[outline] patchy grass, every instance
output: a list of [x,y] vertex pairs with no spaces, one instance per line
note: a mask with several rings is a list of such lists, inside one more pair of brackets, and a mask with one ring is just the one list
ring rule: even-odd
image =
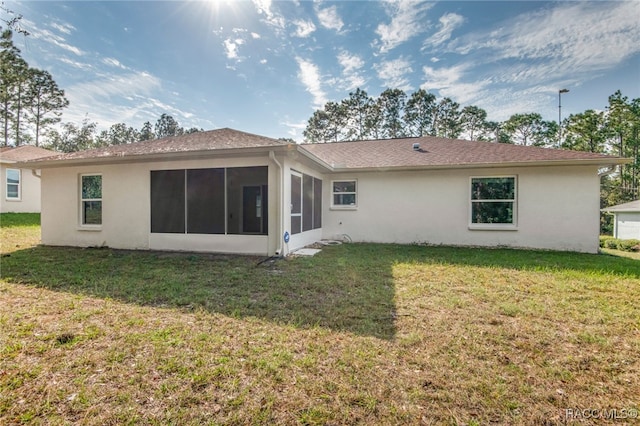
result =
[[604,254],[620,257],[625,257],[631,259],[640,260],[640,252],[634,252],[624,251],[613,249],[604,248],[600,248],[600,251]]
[[[4,242],[0,286],[0,424],[306,424],[566,424],[566,409],[638,410],[640,382],[640,262],[611,256],[548,252],[360,244],[325,247],[319,255],[257,265],[260,258],[34,246],[38,238]],[[17,226],[27,234],[39,228]],[[579,424],[599,424],[603,421],[590,419]],[[7,236],[3,214],[1,238]]]
[[0,216],[0,253],[5,253],[13,251],[17,249],[29,247],[39,244],[40,240],[40,213],[2,213]]

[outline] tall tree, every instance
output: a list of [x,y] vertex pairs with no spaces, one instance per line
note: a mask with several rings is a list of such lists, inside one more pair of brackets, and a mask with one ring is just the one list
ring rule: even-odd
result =
[[357,88],[355,92],[349,93],[349,97],[341,102],[345,117],[345,140],[362,140],[368,138],[370,133],[367,124],[367,120],[370,113],[373,101],[369,96],[366,91]]
[[31,113],[29,120],[35,127],[35,145],[39,147],[39,136],[47,127],[60,121],[61,110],[69,105],[69,102],[64,95],[64,91],[60,89],[48,71],[33,69],[30,72],[28,92],[27,96],[29,100],[29,108]]
[[582,113],[572,114],[564,121],[564,130],[563,134],[564,138],[563,144],[563,148],[567,149],[592,152],[597,153],[602,153],[606,151],[607,132],[605,117],[603,112],[597,112],[593,110],[588,110]]
[[342,104],[335,102],[327,102],[325,105],[324,110],[327,116],[327,122],[326,137],[328,142],[335,142],[345,140],[345,134],[342,132],[345,127],[347,118],[345,109]]
[[509,142],[526,146],[530,145],[541,146],[552,143],[558,129],[557,124],[553,121],[547,121],[543,120],[541,115],[537,113],[528,113],[524,114],[514,114],[503,125],[504,130],[509,136]]
[[380,107],[382,119],[382,124],[381,126],[384,138],[397,138],[405,136],[404,128],[404,124],[402,119],[406,100],[406,96],[405,92],[399,89],[387,89],[378,97],[378,103]]
[[96,136],[96,146],[104,146],[128,144],[136,142],[140,139],[140,135],[139,131],[123,123],[113,124],[108,130],[103,130],[97,138]]
[[475,140],[483,131],[486,127],[487,123],[487,112],[482,108],[475,106],[466,106],[461,110],[460,122],[462,129],[466,134],[470,140]]
[[178,122],[170,115],[163,113],[157,121],[155,125],[155,134],[157,138],[161,138],[173,136],[178,136],[183,134],[184,132],[183,128],[179,126]]
[[96,122],[91,122],[87,119],[84,119],[79,127],[72,122],[63,123],[60,130],[54,129],[50,130],[47,134],[48,143],[47,148],[65,153],[72,152],[94,148],[96,146],[95,141],[95,134],[97,126]]
[[406,131],[409,136],[421,137],[434,133],[433,129],[434,115],[436,108],[436,97],[422,88],[412,93],[405,106],[404,111],[404,122],[406,127]]
[[[0,116],[2,120],[3,141],[3,145],[7,146],[12,135],[12,128],[19,128],[21,108],[15,108],[20,102],[20,93],[24,85],[24,77],[28,68],[27,64],[20,55],[20,51],[13,43],[11,30],[4,30],[0,36],[0,102],[2,109]],[[14,124],[18,122],[17,126]]]
[[152,127],[151,123],[148,121],[143,124],[143,125],[139,133],[139,141],[143,141],[156,139],[155,138],[155,134]]
[[329,141],[328,131],[329,125],[329,115],[323,110],[316,110],[309,119],[303,134],[305,141],[312,143],[324,143]]
[[447,138],[457,138],[462,131],[462,128],[460,119],[461,113],[459,109],[460,105],[447,97],[441,100],[437,105],[434,114],[434,119],[433,128],[436,136]]

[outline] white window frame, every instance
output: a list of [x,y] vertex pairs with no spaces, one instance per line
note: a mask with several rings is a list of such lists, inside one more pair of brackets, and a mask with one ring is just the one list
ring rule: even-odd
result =
[[[505,230],[514,231],[518,229],[518,175],[484,175],[482,176],[471,176],[468,183],[469,191],[469,197],[468,195],[469,205],[468,209],[469,213],[469,224],[468,226],[470,230]],[[514,179],[514,194],[513,199],[478,200],[473,200],[473,183],[474,179],[502,179],[504,178],[509,178]],[[512,223],[473,223],[473,203],[481,203],[502,202],[513,202]]]
[[[5,173],[5,199],[8,201],[21,201],[22,178],[21,169],[6,168]],[[13,183],[9,183],[9,171],[14,171],[18,173],[18,184]],[[17,186],[18,192],[16,197],[9,196],[9,185]]]
[[[331,209],[348,210],[353,210],[357,209],[358,205],[358,183],[357,179],[336,179],[331,181]],[[354,183],[355,189],[353,192],[334,192],[334,183],[345,183]],[[335,195],[349,195],[352,194],[355,196],[355,204],[335,204]]]
[[83,178],[91,176],[101,176],[101,196],[103,189],[103,181],[101,173],[85,173],[79,175],[79,228],[86,230],[100,230],[102,227],[102,221],[103,205],[101,204],[101,224],[89,224],[85,223],[84,210],[84,203],[87,202],[98,201],[103,202],[103,197],[99,198],[83,198],[83,192],[82,194],[83,184]]

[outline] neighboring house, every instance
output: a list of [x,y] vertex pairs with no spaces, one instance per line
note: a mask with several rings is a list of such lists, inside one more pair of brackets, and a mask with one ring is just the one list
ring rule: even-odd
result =
[[51,156],[56,154],[55,152],[29,145],[25,145],[17,147],[4,147],[0,148],[0,213],[13,212],[40,212],[41,203],[40,199],[41,195],[40,190],[40,178],[35,170],[22,169],[15,164],[19,162],[33,160]]
[[229,129],[222,129],[62,155],[21,164],[42,171],[42,243],[47,245],[106,246],[115,248],[199,251],[268,255],[285,254],[322,239],[349,239],[356,242],[416,243],[497,247],[501,246],[597,252],[599,243],[599,168],[629,162],[624,159],[599,154],[430,137],[321,144],[295,144]]
[[621,239],[640,239],[640,200],[608,207],[601,210],[604,212],[610,213],[614,215],[614,226],[613,237]]

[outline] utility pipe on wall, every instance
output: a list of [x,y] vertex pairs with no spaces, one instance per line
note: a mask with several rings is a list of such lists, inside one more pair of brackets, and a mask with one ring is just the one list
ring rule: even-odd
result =
[[279,206],[280,228],[277,233],[278,243],[278,247],[276,254],[280,256],[285,256],[284,249],[283,241],[284,225],[284,218],[285,214],[283,193],[284,189],[284,170],[280,162],[276,159],[274,151],[269,151],[269,158],[278,166],[279,170],[280,182],[278,186],[279,200]]

